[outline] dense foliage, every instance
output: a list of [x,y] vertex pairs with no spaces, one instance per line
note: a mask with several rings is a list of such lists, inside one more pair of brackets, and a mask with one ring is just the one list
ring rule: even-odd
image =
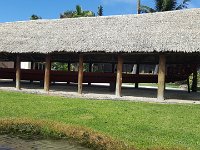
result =
[[82,10],[82,7],[79,5],[77,5],[76,8],[76,10],[74,11],[69,10],[71,11],[65,11],[64,13],[60,14],[60,18],[71,18],[86,17],[91,17],[95,16],[95,13],[91,11],[87,10]]
[[178,10],[186,8],[188,8],[188,3],[192,0],[183,0],[182,3],[178,4],[178,0],[155,0],[155,8],[150,8],[152,7],[142,5],[140,8],[141,10],[141,12],[146,13],[160,12],[167,11]]

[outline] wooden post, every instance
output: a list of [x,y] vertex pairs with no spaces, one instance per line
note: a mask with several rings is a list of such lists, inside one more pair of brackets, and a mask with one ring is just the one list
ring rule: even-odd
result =
[[121,97],[122,95],[121,89],[122,83],[122,75],[123,63],[123,59],[122,55],[119,54],[118,57],[117,74],[116,81],[116,94],[115,92],[116,96]]
[[[136,75],[139,75],[139,64],[137,64],[136,71]],[[139,83],[135,83],[135,88],[138,89],[139,85]]]
[[188,92],[189,94],[190,92],[190,81],[188,76],[187,80]]
[[49,91],[50,87],[50,78],[51,64],[51,59],[50,55],[47,55],[46,57],[45,70],[44,85],[44,89],[47,93]]
[[[110,92],[115,92],[116,86],[116,80],[114,81],[110,81],[110,87],[109,88]],[[112,63],[112,67],[111,70],[114,75],[115,72],[115,63]]]
[[[68,62],[68,72],[72,71],[71,70],[71,64],[72,63]],[[70,81],[68,81],[67,83],[69,86],[70,82]]]
[[16,89],[19,90],[20,90],[21,87],[20,86],[21,72],[20,66],[21,67],[20,57],[21,56],[17,55],[16,62]]
[[[92,62],[90,62],[89,65],[89,72],[92,72]],[[88,83],[89,86],[91,86],[91,83]]]
[[197,92],[197,85],[198,81],[197,76],[198,72],[197,74],[197,67],[196,67],[193,73],[193,77],[192,86],[192,92]]
[[160,54],[159,59],[159,67],[158,80],[158,84],[157,99],[160,100],[164,100],[165,83],[166,65],[166,58],[164,54]]
[[[14,62],[14,68],[16,71],[16,59],[12,62]],[[15,79],[14,77],[13,82],[16,83],[16,78]]]
[[79,63],[78,76],[78,94],[82,94],[82,90],[83,76],[83,56],[81,53],[79,56]]
[[[34,62],[32,60],[31,62],[31,70],[33,70],[34,66]],[[30,80],[30,84],[34,83],[33,82],[33,80]]]
[[116,72],[115,71],[115,63],[112,63],[112,73]]
[[72,70],[71,69],[71,64],[72,63],[68,62],[68,71]]

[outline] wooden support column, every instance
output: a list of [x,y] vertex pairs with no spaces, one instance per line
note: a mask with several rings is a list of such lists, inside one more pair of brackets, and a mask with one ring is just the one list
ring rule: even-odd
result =
[[[35,69],[34,68],[34,63],[35,62],[31,61],[31,70]],[[30,80],[31,85],[33,82],[33,80]]]
[[[110,81],[110,89],[109,87],[110,92],[115,92],[116,86],[116,80],[114,81]],[[112,69],[111,67],[112,71],[111,69],[112,73],[115,73],[115,63],[112,63]]]
[[21,72],[21,67],[20,69],[21,66],[20,57],[21,56],[17,55],[16,62],[16,89],[19,90],[20,90],[21,87],[20,86]]
[[50,78],[51,64],[51,59],[50,55],[47,55],[46,57],[45,70],[44,85],[44,89],[47,93],[49,91],[50,87]]
[[112,63],[112,73],[115,73],[115,63]]
[[[92,72],[92,62],[90,62],[89,65],[89,72]],[[91,86],[91,83],[88,83],[89,86]]]
[[[136,75],[139,75],[139,64],[137,64],[136,71]],[[135,83],[135,88],[138,89],[139,85],[139,83]]]
[[165,83],[166,67],[166,58],[164,54],[160,54],[159,59],[159,67],[158,80],[158,84],[157,99],[160,100],[164,100]]
[[188,93],[190,93],[190,80],[188,76],[187,83],[188,89]]
[[68,62],[68,71],[72,70],[71,69],[71,64],[72,63]]
[[[16,59],[13,61],[14,65],[14,69],[16,70]],[[15,79],[14,77],[13,82],[16,83],[16,78]]]
[[122,85],[122,76],[123,62],[123,58],[121,54],[119,54],[118,57],[117,71],[116,84],[116,91],[115,95],[119,97],[123,96],[122,95],[122,89],[121,91],[122,87],[121,89]]
[[192,92],[197,92],[197,85],[198,81],[197,76],[198,75],[197,71],[197,67],[196,67],[193,73],[192,87]]
[[[72,63],[68,62],[68,72],[72,71],[71,70],[71,64]],[[70,82],[67,82],[67,84],[70,84]]]
[[82,88],[83,84],[82,86],[83,80],[83,56],[81,53],[79,56],[79,63],[78,76],[78,94],[82,94]]

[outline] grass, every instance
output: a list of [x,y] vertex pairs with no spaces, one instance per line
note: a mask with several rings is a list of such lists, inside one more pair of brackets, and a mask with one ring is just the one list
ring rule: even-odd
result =
[[40,120],[53,121],[73,126],[79,126],[88,128],[96,132],[113,137],[113,139],[119,140],[141,149],[154,148],[169,148],[178,147],[181,149],[188,149],[193,150],[200,149],[200,105],[168,104],[143,103],[123,101],[109,101],[74,99],[70,99],[59,97],[55,97],[40,95],[6,92],[0,91],[0,119],[11,118],[27,118],[35,120]]

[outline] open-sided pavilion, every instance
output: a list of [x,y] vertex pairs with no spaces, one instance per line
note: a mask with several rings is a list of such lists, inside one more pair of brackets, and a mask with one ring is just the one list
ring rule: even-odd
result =
[[[12,79],[16,80],[16,88],[20,90],[20,80],[44,80],[44,90],[49,91],[51,81],[74,82],[78,83],[78,93],[82,94],[82,83],[110,83],[116,85],[115,91],[117,96],[122,96],[121,87],[123,82],[128,83],[158,83],[157,99],[164,100],[165,83],[188,79],[189,75],[196,72],[196,69],[200,62],[200,9],[191,9],[178,11],[147,14],[99,17],[83,18],[48,20],[26,21],[22,22],[4,23],[0,23],[0,61],[15,61],[15,69],[0,69],[0,78],[5,79]],[[158,75],[140,75],[137,70],[137,74],[123,74],[123,64],[149,64],[159,64],[159,70]],[[112,71],[109,73],[83,72],[83,63],[88,63],[90,67],[92,63],[108,63],[112,64]],[[51,70],[51,62],[66,62],[67,64],[78,62],[79,66],[78,72],[56,71]],[[32,70],[22,70],[20,67],[20,61],[37,62],[45,62],[45,71],[30,69]],[[183,66],[178,68],[176,67],[171,67],[175,65]],[[115,64],[117,64],[117,70],[114,69]]]

